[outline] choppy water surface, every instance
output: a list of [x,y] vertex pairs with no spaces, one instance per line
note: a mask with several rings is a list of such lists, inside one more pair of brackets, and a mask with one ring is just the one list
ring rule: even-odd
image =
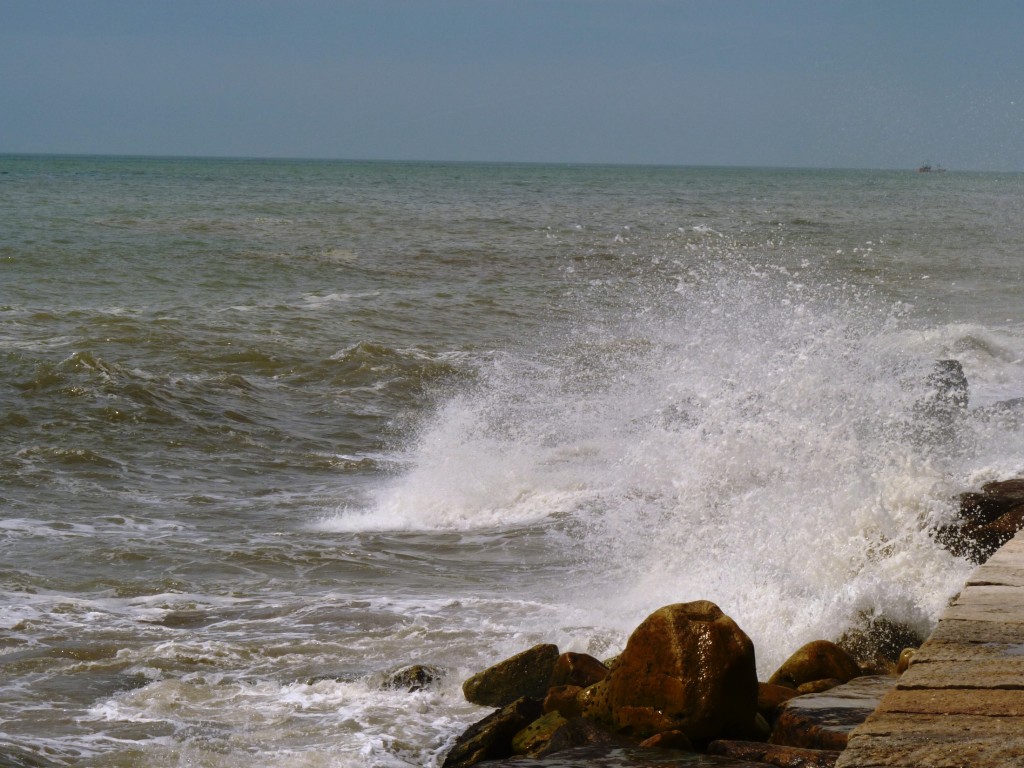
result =
[[[926,631],[970,567],[934,545],[927,530],[951,516],[956,492],[1024,470],[1021,422],[1012,410],[993,415],[985,407],[1024,394],[1024,317],[1020,312],[1024,179],[1018,175],[148,159],[0,157],[0,755],[74,766],[250,766],[436,766],[456,732],[483,713],[460,700],[465,675],[538,641],[609,656],[648,612],[667,602],[714,599],[752,636],[765,675],[801,642],[837,635],[861,615],[884,615]],[[951,433],[923,425],[920,406],[933,360],[959,359],[971,383],[971,413]],[[443,669],[441,684],[412,693],[383,686],[389,671],[414,662]]]

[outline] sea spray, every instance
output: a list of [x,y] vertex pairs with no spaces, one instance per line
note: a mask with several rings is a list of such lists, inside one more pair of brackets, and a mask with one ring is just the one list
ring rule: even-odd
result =
[[814,270],[797,271],[744,259],[692,264],[670,290],[648,286],[613,323],[580,325],[560,342],[528,355],[508,351],[481,372],[478,383],[441,404],[409,450],[407,471],[380,491],[372,510],[335,521],[338,527],[461,530],[545,527],[550,544],[572,563],[562,599],[583,611],[593,625],[625,630],[660,604],[706,598],[726,607],[756,641],[762,672],[768,672],[793,648],[815,637],[836,637],[861,615],[889,617],[925,632],[966,572],[966,566],[936,546],[928,532],[951,515],[959,450],[955,436],[945,445],[921,439],[914,406],[924,396],[931,359],[908,355],[902,342],[905,310],[898,304],[886,306],[864,289],[820,282]]

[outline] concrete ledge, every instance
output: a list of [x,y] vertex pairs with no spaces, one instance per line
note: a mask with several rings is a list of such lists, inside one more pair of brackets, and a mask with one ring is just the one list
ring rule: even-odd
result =
[[963,590],[941,617],[935,630],[916,654],[910,667],[866,722],[852,732],[846,749],[840,756],[835,768],[1001,768],[1024,765],[1024,531],[1020,532],[971,574]]

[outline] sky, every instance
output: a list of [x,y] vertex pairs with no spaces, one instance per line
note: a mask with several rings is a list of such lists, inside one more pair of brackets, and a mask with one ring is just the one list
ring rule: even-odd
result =
[[912,168],[928,161],[953,169],[1024,171],[1024,2],[1006,0],[397,0],[0,0],[0,152],[486,161],[875,168]]

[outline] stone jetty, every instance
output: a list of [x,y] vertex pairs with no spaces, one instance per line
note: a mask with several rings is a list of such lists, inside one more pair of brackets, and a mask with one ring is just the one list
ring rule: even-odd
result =
[[1024,765],[1024,530],[1013,537],[972,573],[961,593],[945,611],[932,635],[914,654],[909,667],[871,716],[852,732],[835,768],[1004,768]]

